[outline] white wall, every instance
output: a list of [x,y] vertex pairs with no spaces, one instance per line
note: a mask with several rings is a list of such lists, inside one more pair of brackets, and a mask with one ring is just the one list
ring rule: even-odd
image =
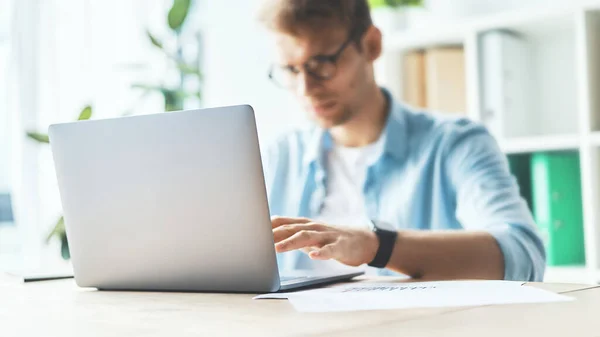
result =
[[8,0],[0,0],[0,193],[10,190],[11,173],[10,171],[11,163],[10,159],[11,155],[10,149],[12,148],[10,138],[10,129],[8,126],[10,122],[8,111],[7,98],[8,93],[6,89],[8,84],[7,78],[8,66],[9,42],[8,37],[10,33],[10,15],[12,8],[12,3]]
[[10,162],[12,144],[11,140],[9,124],[10,124],[9,114],[7,112],[6,97],[7,91],[5,90],[7,83],[5,80],[6,76],[1,75],[6,74],[8,65],[5,61],[8,55],[8,46],[0,40],[0,193],[10,190],[11,172],[11,160]]
[[273,47],[271,39],[266,30],[260,26],[256,19],[256,13],[260,0],[232,0],[230,1],[206,1],[203,10],[203,19],[205,39],[205,59],[204,68],[206,79],[204,94],[204,106],[213,106],[237,104],[251,104],[255,109],[262,146],[284,130],[304,121],[304,115],[291,95],[284,90],[273,85],[268,78],[268,69],[273,57]]
[[[524,8],[557,6],[564,5],[567,1],[561,0],[425,0],[425,6],[434,14],[436,18],[444,20],[450,18],[458,18],[468,16],[477,15],[494,14],[503,11],[509,11]],[[595,0],[569,0],[568,3],[572,4],[589,2]]]

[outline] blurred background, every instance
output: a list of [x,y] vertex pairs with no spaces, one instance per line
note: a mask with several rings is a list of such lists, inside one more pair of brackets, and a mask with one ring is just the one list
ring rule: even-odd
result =
[[[90,117],[96,119],[221,105],[250,104],[256,109],[262,137],[269,138],[280,128],[290,127],[303,119],[289,95],[269,83],[267,74],[272,47],[252,14],[259,3],[254,1],[234,1],[112,0],[106,1],[84,0],[0,0],[0,195],[11,195],[14,221],[0,221],[0,268],[7,270],[68,267],[68,261],[63,260],[60,235],[46,240],[61,217],[60,203],[50,150],[43,140],[49,124]],[[26,136],[26,132],[38,132],[38,141]]]
[[[256,113],[262,147],[277,135],[306,121],[291,95],[270,83],[266,75],[274,53],[269,34],[255,20],[260,0],[0,0],[0,271],[68,270],[70,265],[58,190],[46,134],[49,124],[91,118],[96,119],[234,104],[252,104]],[[548,0],[371,0],[373,19],[384,33],[384,54],[376,66],[378,80],[398,98],[418,108],[463,115],[487,125],[498,140],[545,237],[549,256],[548,281],[598,281],[600,277],[599,257],[600,209],[598,157],[600,138],[600,1]]]

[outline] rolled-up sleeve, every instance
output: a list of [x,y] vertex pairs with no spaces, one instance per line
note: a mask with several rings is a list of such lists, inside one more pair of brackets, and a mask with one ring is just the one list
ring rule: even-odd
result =
[[495,140],[484,127],[474,124],[467,124],[447,138],[445,158],[446,167],[452,187],[455,191],[457,218],[465,229],[487,231],[495,238],[503,254],[505,270],[504,275],[505,280],[526,281],[542,281],[545,268],[545,249],[526,201],[520,196],[518,184],[510,172],[506,158],[499,148]]

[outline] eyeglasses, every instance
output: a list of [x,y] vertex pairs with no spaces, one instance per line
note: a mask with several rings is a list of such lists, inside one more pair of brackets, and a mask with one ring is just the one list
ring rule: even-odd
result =
[[345,48],[349,46],[354,39],[351,35],[339,48],[335,53],[328,55],[317,55],[313,56],[301,66],[283,65],[272,65],[269,72],[269,78],[278,86],[288,89],[293,89],[297,84],[297,75],[303,70],[309,75],[318,80],[321,81],[329,80],[335,76],[337,72],[337,62]]

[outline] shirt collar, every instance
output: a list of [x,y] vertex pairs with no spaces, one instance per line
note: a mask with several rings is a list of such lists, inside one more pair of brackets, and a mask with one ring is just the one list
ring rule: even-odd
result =
[[[388,102],[388,119],[381,135],[384,139],[383,153],[388,155],[397,160],[401,160],[405,158],[408,148],[407,140],[408,140],[405,112],[404,107],[398,102],[394,100],[388,90],[381,88]],[[314,128],[308,139],[307,146],[303,159],[304,166],[307,166],[315,162],[319,162],[324,158],[324,154],[331,150],[334,144],[332,137],[328,130],[319,127]]]

